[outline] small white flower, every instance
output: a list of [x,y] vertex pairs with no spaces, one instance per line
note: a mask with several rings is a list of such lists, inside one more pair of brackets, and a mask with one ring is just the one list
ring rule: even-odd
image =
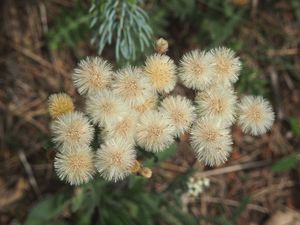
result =
[[71,112],[63,115],[54,120],[51,125],[51,129],[53,134],[53,142],[62,147],[62,150],[69,148],[80,148],[80,146],[89,145],[93,137],[93,128],[90,124],[88,119],[81,113],[74,111],[76,112]]
[[155,54],[146,59],[145,66],[145,73],[149,78],[155,90],[160,93],[168,93],[173,90],[176,84],[177,79],[176,74],[176,67],[172,59],[165,55]]
[[212,62],[212,58],[210,53],[206,53],[205,51],[195,50],[184,55],[182,60],[180,64],[179,72],[179,76],[182,82],[186,87],[197,90],[204,90],[211,85],[211,84],[215,78],[215,74],[213,70],[214,68]]
[[166,114],[168,118],[172,121],[172,123],[175,127],[176,130],[175,133],[176,136],[179,136],[189,129],[190,126],[194,120],[196,116],[195,113],[195,109],[190,100],[182,96],[177,95],[179,96],[170,96],[164,99],[161,104],[161,111]]
[[238,109],[239,118],[238,122],[244,132],[248,134],[255,135],[260,135],[265,133],[269,130],[270,130],[272,125],[274,121],[274,113],[271,106],[269,102],[262,97],[246,96],[241,99],[241,101],[239,105],[239,111]]
[[117,72],[112,88],[114,93],[119,96],[131,105],[133,105],[142,104],[145,100],[153,95],[154,91],[154,90],[150,81],[148,77],[146,77],[142,70],[138,68],[132,67],[127,67]]
[[80,95],[92,94],[96,92],[104,90],[110,85],[112,77],[112,66],[106,61],[99,57],[88,57],[87,59],[80,61],[78,68],[75,69],[72,77],[73,79],[74,85],[77,89]]
[[228,158],[229,154],[232,150],[232,139],[229,133],[229,129],[224,126],[220,121],[207,118],[203,118],[198,120],[196,124],[192,127],[191,136],[191,145],[196,154],[197,158],[201,161],[208,165],[212,166],[219,165],[225,162]]
[[142,115],[141,114],[140,120],[137,125],[136,140],[138,145],[142,147],[147,151],[153,152],[157,152],[162,151],[173,143],[173,136],[175,132],[175,128],[169,118],[163,113],[155,111],[149,111]]
[[88,146],[83,146],[76,149],[68,149],[61,153],[57,153],[54,162],[54,166],[59,178],[66,181],[71,185],[79,185],[83,183],[86,183],[91,180],[95,171],[93,158],[94,154]]
[[104,134],[105,139],[123,138],[129,142],[134,143],[134,137],[136,130],[136,126],[138,118],[138,114],[134,111],[132,110],[124,116],[115,120],[115,121],[105,128],[103,132]]
[[133,165],[136,158],[136,152],[131,143],[127,142],[123,139],[116,138],[109,140],[98,149],[96,155],[97,153],[96,166],[98,171],[103,178],[109,181],[118,181],[123,179],[130,174],[130,170]]
[[117,96],[113,93],[111,91],[105,90],[106,91],[99,92],[93,95],[90,95],[86,102],[86,109],[87,113],[91,116],[93,123],[97,123],[101,126],[107,126],[112,123],[121,118],[128,113],[130,109],[129,106],[124,103],[121,98]]
[[[226,162],[227,161],[231,151],[232,151],[232,147],[228,144],[226,145],[220,145],[210,149],[208,148],[203,148],[200,152],[198,148],[198,150],[196,153],[198,159],[206,165],[211,166],[218,166]],[[230,141],[232,140],[228,140],[228,142]]]
[[232,88],[220,86],[216,86],[207,90],[203,92],[199,92],[196,98],[198,112],[201,117],[205,117],[204,116],[219,120],[223,122],[228,126],[232,125],[235,121],[236,113],[236,108],[237,98],[232,89]]
[[214,68],[214,72],[216,76],[216,82],[222,84],[227,82],[234,83],[237,81],[240,74],[241,66],[241,61],[240,63],[239,57],[236,57],[234,52],[230,49],[224,47],[220,47],[211,50],[212,59]]
[[205,188],[209,187],[209,179],[207,178],[199,178],[195,179],[194,177],[190,177],[187,183],[188,190],[187,193],[193,197],[197,197],[203,192]]

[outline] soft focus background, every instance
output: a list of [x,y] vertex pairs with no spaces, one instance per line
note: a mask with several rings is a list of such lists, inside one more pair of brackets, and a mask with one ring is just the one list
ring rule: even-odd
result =
[[[149,20],[144,21],[153,31],[148,47],[140,51],[139,40],[133,39],[137,49],[136,58],[132,59],[130,52],[125,53],[116,60],[116,51],[117,33],[112,31],[112,45],[99,44],[101,33],[97,37],[97,27],[106,19],[95,21],[95,25],[90,29],[91,20],[96,16],[104,17],[106,15],[90,14],[91,0],[0,0],[0,7],[0,137],[0,224],[11,225],[23,224],[25,220],[27,225],[44,224],[104,224],[105,218],[110,218],[110,224],[250,224],[299,224],[300,194],[299,170],[300,124],[300,0],[170,0],[166,1],[150,0],[139,2],[128,0],[129,4],[137,4],[149,15]],[[229,161],[220,168],[206,168],[195,160],[186,142],[181,142],[175,154],[164,156],[167,160],[155,166],[152,179],[139,182],[130,180],[135,188],[133,192],[124,184],[115,188],[114,194],[106,184],[95,184],[96,196],[103,196],[104,205],[97,205],[88,212],[84,209],[80,188],[73,188],[58,180],[52,166],[55,151],[50,141],[49,126],[50,119],[47,110],[47,98],[52,93],[64,91],[73,97],[78,107],[82,106],[82,100],[76,92],[71,81],[71,73],[77,62],[83,57],[97,55],[99,48],[104,47],[103,57],[112,61],[116,69],[131,60],[137,65],[142,65],[145,56],[151,52],[154,41],[161,36],[169,41],[169,54],[177,63],[185,52],[197,48],[204,49],[224,45],[235,50],[240,57],[243,64],[241,77],[236,87],[240,94],[262,95],[270,100],[276,113],[276,121],[270,133],[256,138],[242,134],[239,128],[233,127],[234,143],[234,150]],[[210,185],[196,198],[186,197],[182,193],[191,174],[197,177],[206,176],[210,181]],[[139,208],[144,209],[143,214],[137,213]],[[131,44],[121,48],[132,49]],[[95,44],[89,42],[94,36]],[[136,197],[137,201],[130,201]]]

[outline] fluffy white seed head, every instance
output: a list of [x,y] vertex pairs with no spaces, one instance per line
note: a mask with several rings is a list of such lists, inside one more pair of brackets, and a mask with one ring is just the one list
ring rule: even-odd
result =
[[79,62],[78,68],[75,69],[72,77],[73,79],[74,85],[77,89],[80,95],[92,94],[96,92],[101,91],[105,89],[110,85],[112,76],[112,66],[105,60],[99,57],[89,57],[86,59]]
[[211,85],[211,84],[215,78],[214,67],[213,67],[211,54],[204,51],[196,50],[194,50],[184,55],[181,61],[179,71],[179,76],[182,82],[186,87],[197,90],[204,90]]
[[158,152],[162,151],[174,142],[173,137],[175,133],[175,128],[172,124],[172,122],[164,113],[155,111],[149,111],[140,116],[140,120],[137,125],[136,140],[138,145],[145,149],[147,151],[154,152]]
[[120,97],[116,96],[113,92],[106,90],[89,96],[89,97],[86,102],[86,109],[87,113],[91,116],[92,120],[95,124],[99,124],[101,126],[107,126],[112,123],[121,118],[128,113],[129,109],[130,109],[128,105],[126,105]]
[[131,143],[127,142],[123,139],[110,139],[97,150],[96,166],[101,176],[105,179],[109,181],[118,181],[123,179],[130,174],[130,170],[133,165],[136,158],[136,152]]
[[124,139],[131,143],[134,143],[134,137],[136,130],[136,126],[138,118],[138,114],[134,111],[132,110],[124,116],[116,120],[111,124],[104,129],[104,135],[105,139],[109,139],[120,138]]
[[132,67],[127,67],[117,72],[112,88],[114,93],[119,96],[125,101],[132,105],[142,104],[146,99],[153,95],[154,90],[150,81],[148,77],[146,77],[142,70],[138,68]]
[[232,88],[230,87],[217,86],[198,93],[196,97],[197,109],[198,112],[201,117],[210,117],[213,119],[217,119],[223,121],[228,127],[234,123],[236,115],[236,108],[237,98]]
[[190,100],[182,96],[177,95],[179,96],[170,96],[164,99],[162,103],[161,104],[161,111],[167,115],[167,116],[171,121],[175,128],[175,136],[179,136],[189,129],[190,126],[194,120],[196,116],[195,113],[195,108]]
[[71,185],[79,185],[87,182],[91,180],[95,171],[94,164],[94,154],[88,146],[84,146],[74,149],[70,149],[56,155],[54,162],[54,167],[59,178],[67,182]]
[[239,57],[236,57],[234,52],[230,49],[223,47],[217,47],[219,48],[212,49],[211,52],[214,69],[214,72],[216,76],[216,82],[220,83],[222,84],[227,82],[231,83],[235,83],[237,81],[240,74],[241,67],[241,63],[239,59]]
[[206,165],[211,166],[217,166],[221,165],[227,161],[231,151],[232,151],[232,147],[230,145],[226,145],[222,146],[220,145],[213,148],[211,149],[205,148],[200,151],[196,152],[197,159],[202,162]]
[[61,147],[62,150],[70,148],[79,148],[86,145],[90,144],[93,137],[93,128],[90,124],[88,119],[81,113],[74,111],[76,112],[71,112],[63,115],[59,117],[52,122],[51,127],[53,138],[54,143]]
[[196,154],[197,158],[201,161],[207,165],[213,166],[222,164],[226,161],[232,149],[231,147],[232,139],[229,133],[229,129],[224,127],[224,126],[221,122],[217,120],[213,120],[209,118],[203,118],[198,120],[196,124],[192,127],[191,134],[191,145]]
[[172,59],[171,58],[165,55],[155,54],[146,59],[145,66],[145,73],[149,78],[155,90],[160,93],[168,93],[173,90],[174,86],[175,88],[177,78],[175,72],[176,74],[176,67]]
[[246,96],[242,98],[240,103],[238,107],[238,111],[239,117],[238,122],[244,133],[250,134],[253,135],[260,135],[265,133],[269,130],[270,130],[272,125],[274,121],[274,113],[271,106],[269,102],[262,97]]

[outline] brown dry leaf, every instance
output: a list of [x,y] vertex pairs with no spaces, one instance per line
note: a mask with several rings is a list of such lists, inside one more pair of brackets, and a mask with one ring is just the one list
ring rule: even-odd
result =
[[285,212],[277,212],[272,216],[271,217],[265,224],[266,225],[300,225],[300,213],[296,211],[290,210],[289,210]]

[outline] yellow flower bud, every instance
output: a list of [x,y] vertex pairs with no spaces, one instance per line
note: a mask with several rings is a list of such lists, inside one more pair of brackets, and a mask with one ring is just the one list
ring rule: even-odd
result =
[[64,93],[61,93],[57,94],[53,94],[49,97],[48,106],[48,110],[52,118],[56,118],[60,116],[69,112],[73,112],[74,110],[74,105],[70,96]]
[[136,173],[141,169],[140,162],[136,160],[135,159],[133,166],[131,167],[131,171],[132,173]]

